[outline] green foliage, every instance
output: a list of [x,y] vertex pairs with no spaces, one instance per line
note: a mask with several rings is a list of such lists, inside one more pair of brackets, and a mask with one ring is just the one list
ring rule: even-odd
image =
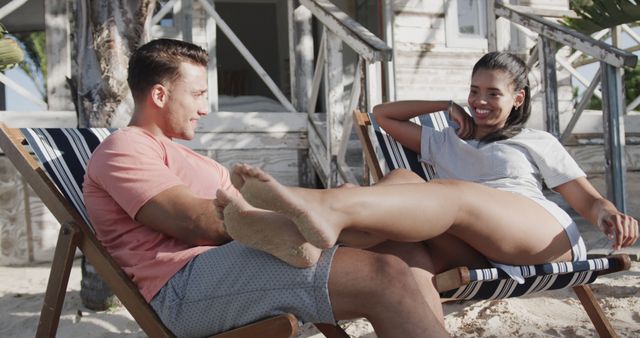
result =
[[[625,102],[627,104],[633,101],[640,93],[640,63],[634,68],[626,68],[623,77]],[[595,96],[592,96],[588,104],[586,109],[598,110],[602,110],[602,100]]]
[[570,8],[581,17],[577,19],[569,18],[564,18],[563,23],[567,26],[586,34],[591,34],[602,29],[609,28],[622,24],[627,24],[640,21],[640,0],[570,0]]

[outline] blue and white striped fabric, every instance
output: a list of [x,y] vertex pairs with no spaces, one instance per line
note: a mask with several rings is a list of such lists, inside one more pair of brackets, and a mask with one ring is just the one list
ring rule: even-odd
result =
[[33,151],[45,170],[65,197],[74,207],[88,225],[93,229],[86,212],[82,190],[82,185],[88,162],[93,150],[108,136],[116,129],[98,128],[22,128],[21,131]]
[[[524,284],[520,284],[500,269],[493,268],[470,270],[470,283],[453,290],[445,291],[440,293],[441,297],[460,300],[483,299],[497,299],[521,296],[527,294],[548,290],[558,289],[590,283],[594,281],[600,271],[616,267],[618,263],[615,259],[607,258],[600,258],[581,261],[549,263],[539,265],[517,266],[521,271],[525,280]],[[419,161],[418,154],[404,147],[378,126],[371,114],[369,117],[380,148],[389,170],[402,168],[411,170],[426,180],[437,177],[433,168]],[[422,125],[427,125],[440,130],[452,123],[446,119],[446,112],[439,112],[420,116],[412,121]]]

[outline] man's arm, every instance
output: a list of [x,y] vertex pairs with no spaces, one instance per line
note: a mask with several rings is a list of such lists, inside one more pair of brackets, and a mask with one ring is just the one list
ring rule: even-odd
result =
[[186,186],[180,185],[163,191],[152,198],[141,207],[135,217],[137,221],[155,230],[176,238],[193,245],[221,245],[231,240],[224,229],[222,221],[218,218],[213,200],[199,198],[193,195]]

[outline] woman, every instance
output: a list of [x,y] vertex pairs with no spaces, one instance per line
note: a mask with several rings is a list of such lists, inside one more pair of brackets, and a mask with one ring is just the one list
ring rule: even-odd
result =
[[[472,116],[450,101],[407,101],[382,104],[375,107],[373,113],[379,125],[403,145],[421,154],[422,160],[434,166],[440,178],[426,183],[411,172],[395,170],[384,183],[370,187],[320,190],[284,187],[263,171],[244,165],[234,168],[235,181],[246,202],[219,193],[217,202],[220,208],[231,205],[224,210],[225,222],[231,237],[275,254],[286,261],[303,253],[283,246],[274,251],[266,238],[251,238],[250,232],[239,230],[246,227],[252,207],[274,211],[285,216],[293,222],[304,239],[318,248],[330,247],[339,241],[350,244],[352,240],[364,237],[367,244],[374,244],[386,239],[402,242],[417,242],[427,240],[430,254],[438,256],[431,273],[460,264],[472,266],[491,264],[500,267],[515,278],[520,280],[519,270],[510,268],[510,264],[519,265],[582,259],[586,257],[584,243],[573,220],[560,208],[542,195],[542,180],[559,194],[582,216],[595,225],[614,241],[613,249],[634,245],[638,235],[638,224],[635,219],[618,211],[612,203],[603,198],[587,180],[584,173],[554,137],[546,132],[523,128],[530,114],[530,97],[526,64],[509,53],[494,52],[485,55],[474,65],[468,101]],[[414,116],[448,109],[451,118],[459,127],[439,131],[409,122]]]

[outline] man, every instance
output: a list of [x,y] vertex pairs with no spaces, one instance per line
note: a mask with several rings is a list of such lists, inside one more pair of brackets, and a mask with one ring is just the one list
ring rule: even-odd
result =
[[[96,149],[88,166],[84,187],[85,203],[98,237],[109,252],[134,282],[168,328],[177,336],[191,337],[211,335],[270,316],[290,312],[305,322],[332,323],[336,320],[361,317],[369,319],[379,337],[410,337],[447,336],[443,326],[424,299],[435,292],[418,283],[410,267],[397,257],[344,247],[335,247],[321,251],[318,264],[308,267],[304,260],[294,262],[295,267],[263,252],[232,241],[217,215],[214,201],[218,188],[235,197],[240,195],[230,182],[228,171],[218,163],[172,141],[172,139],[193,139],[198,119],[207,114],[207,52],[193,44],[161,38],[140,47],[130,58],[128,82],[136,104],[130,125],[111,135]],[[309,243],[295,243],[297,249],[304,251]],[[283,227],[293,226],[283,220]]]

